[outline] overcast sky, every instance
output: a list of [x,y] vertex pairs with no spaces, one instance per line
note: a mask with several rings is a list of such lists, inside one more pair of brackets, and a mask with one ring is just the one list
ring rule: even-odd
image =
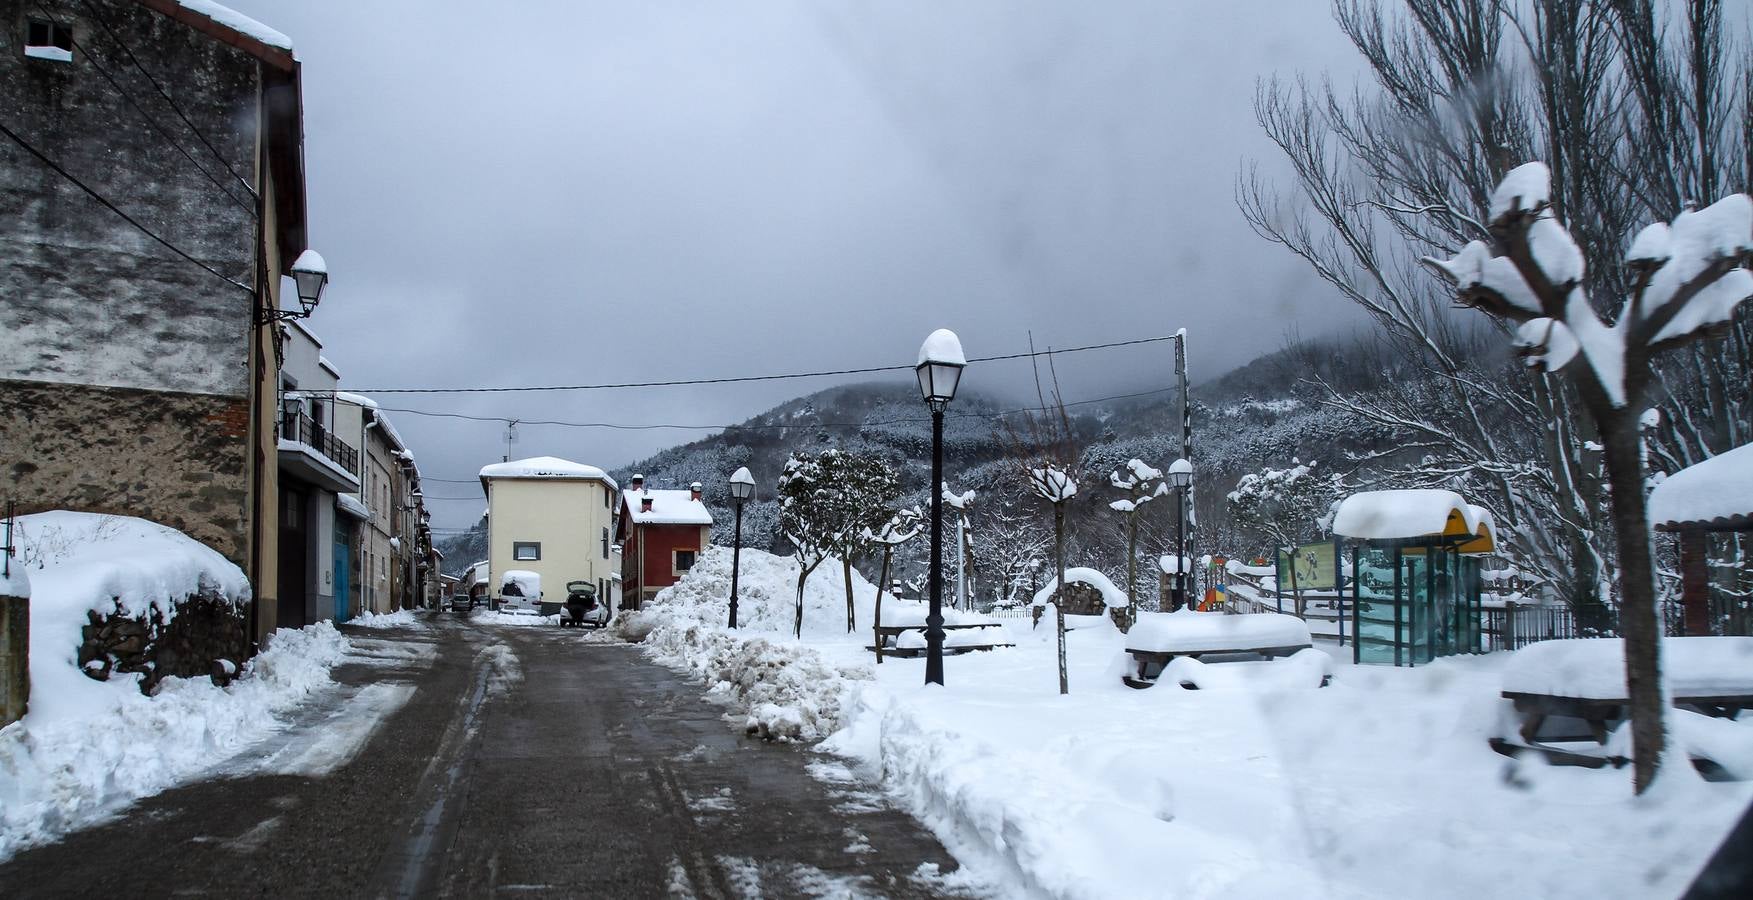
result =
[[[1196,381],[1278,346],[1292,326],[1309,336],[1351,326],[1350,311],[1285,252],[1254,237],[1233,204],[1233,181],[1245,158],[1277,162],[1251,116],[1256,78],[1274,73],[1355,71],[1352,55],[1318,0],[1055,2],[452,3],[435,0],[226,0],[292,38],[302,61],[311,242],[328,259],[333,283],[310,325],[351,388],[495,386],[645,381],[912,363],[923,336],[939,326],[958,331],[970,357],[1018,352],[1029,342],[1062,347],[1189,330]],[[509,395],[375,395],[385,406],[571,421],[729,423],[834,381],[812,380],[738,386]],[[505,452],[502,425],[392,414],[429,479],[466,479]],[[705,432],[522,427],[516,451],[615,467]],[[1057,364],[1067,400],[1162,386],[1170,371],[1167,345],[1068,356]],[[463,526],[480,514],[479,485],[430,483],[431,504],[437,527]],[[1014,391],[1029,368],[1009,362],[969,370],[968,386]]]

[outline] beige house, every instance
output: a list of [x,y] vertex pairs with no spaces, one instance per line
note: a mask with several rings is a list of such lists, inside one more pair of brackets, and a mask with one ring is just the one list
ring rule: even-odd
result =
[[553,457],[538,457],[488,465],[478,473],[488,500],[488,586],[494,600],[501,598],[506,572],[532,572],[539,576],[542,599],[553,604],[564,600],[569,581],[585,581],[597,587],[599,597],[612,604],[617,599],[620,564],[619,549],[613,543],[619,486],[600,468]]

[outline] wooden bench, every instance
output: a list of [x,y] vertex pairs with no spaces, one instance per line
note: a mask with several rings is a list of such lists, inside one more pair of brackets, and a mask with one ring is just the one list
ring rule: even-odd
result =
[[[927,648],[902,648],[898,646],[900,636],[904,633],[913,631],[924,632],[926,625],[902,625],[898,626],[882,626],[875,629],[877,644],[865,647],[881,656],[901,658],[914,658],[926,655]],[[945,646],[943,652],[947,655],[1015,646],[1009,642],[996,641],[989,644],[979,645]],[[941,626],[946,633],[957,631],[968,631],[982,629],[999,629],[998,638],[1003,636],[1002,623],[948,624]]]
[[[1627,715],[1627,701],[1620,698],[1585,698],[1516,691],[1503,691],[1501,696],[1512,701],[1518,721],[1517,742],[1501,736],[1490,738],[1489,743],[1494,751],[1512,757],[1526,751],[1540,752],[1553,764],[1599,768],[1609,765],[1620,767],[1630,761],[1624,757],[1608,755],[1604,749],[1612,732]],[[1690,709],[1707,716],[1735,720],[1741,712],[1753,707],[1753,695],[1678,696],[1673,699],[1674,707]],[[1602,752],[1589,752],[1589,748],[1570,748],[1554,746],[1561,743],[1576,744],[1594,743]],[[1565,730],[1567,725],[1584,729],[1581,733]]]

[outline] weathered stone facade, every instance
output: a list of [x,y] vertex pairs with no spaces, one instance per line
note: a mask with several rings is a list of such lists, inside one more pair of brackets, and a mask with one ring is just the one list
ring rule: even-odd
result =
[[221,686],[229,682],[250,653],[244,613],[238,606],[219,597],[199,594],[173,601],[175,615],[166,620],[156,603],[146,615],[128,616],[119,611],[105,617],[90,611],[77,657],[78,666],[91,678],[108,681],[112,674],[140,674],[140,690],[149,695],[164,676],[207,676]]
[[64,509],[137,516],[169,525],[216,549],[242,568],[247,565],[248,484],[246,475],[249,408],[246,398],[60,384],[0,380],[0,490],[18,501],[18,514]]

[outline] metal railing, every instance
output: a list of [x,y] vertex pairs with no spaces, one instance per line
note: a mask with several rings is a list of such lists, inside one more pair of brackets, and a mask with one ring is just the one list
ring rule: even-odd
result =
[[333,433],[304,413],[289,413],[282,416],[281,427],[281,437],[306,444],[355,477],[359,475],[359,455],[357,450],[346,443]]

